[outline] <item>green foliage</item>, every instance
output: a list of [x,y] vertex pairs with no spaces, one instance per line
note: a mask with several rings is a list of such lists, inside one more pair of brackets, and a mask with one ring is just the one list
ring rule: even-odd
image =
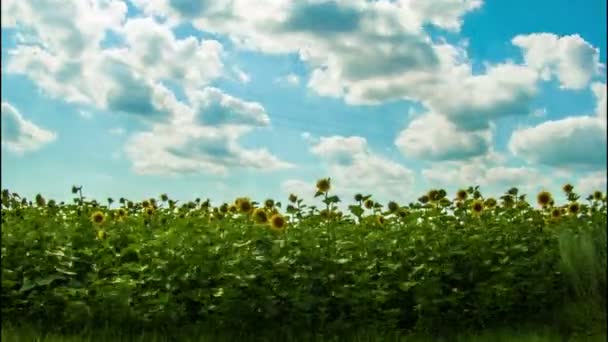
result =
[[[323,212],[293,197],[286,209],[290,219],[286,230],[274,230],[254,222],[249,213],[235,213],[197,200],[181,207],[165,206],[166,195],[159,201],[146,200],[146,206],[123,198],[116,209],[84,199],[81,188],[73,189],[80,195],[75,204],[29,205],[8,191],[2,191],[2,321],[36,322],[48,329],[94,329],[108,325],[130,329],[153,327],[163,329],[195,323],[225,331],[329,331],[341,333],[372,326],[380,331],[414,331],[433,335],[512,324],[533,319],[544,321],[554,312],[566,312],[571,321],[585,319],[601,324],[606,318],[595,314],[606,310],[606,203],[593,199],[577,213],[553,218],[550,211],[519,203],[527,203],[515,188],[504,194],[514,201],[475,213],[470,210],[475,198],[483,198],[478,187],[470,187],[471,198],[460,202],[447,200],[443,189],[432,195],[436,203],[421,203],[382,213],[382,205],[376,202],[371,210],[363,210],[362,202],[372,197],[367,195],[348,207],[353,216],[337,214],[335,206],[341,199],[323,192]],[[100,210],[104,215],[103,223],[95,224],[90,217]],[[593,310],[582,310],[577,303],[595,303]],[[118,215],[119,208],[127,213],[123,218]]]

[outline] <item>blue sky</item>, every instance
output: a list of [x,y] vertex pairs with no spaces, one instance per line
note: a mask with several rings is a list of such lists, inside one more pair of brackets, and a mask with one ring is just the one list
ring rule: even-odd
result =
[[291,191],[310,200],[316,179],[331,176],[337,194],[347,198],[358,192],[373,194],[378,200],[412,201],[431,188],[446,188],[450,193],[461,187],[479,184],[486,194],[497,195],[514,186],[531,193],[544,189],[557,190],[567,181],[582,193],[606,188],[606,1],[547,1],[415,0],[379,1],[351,0],[332,1],[226,0],[193,2],[180,0],[96,0],[57,6],[58,1],[8,0],[2,7],[2,187],[30,197],[38,193],[62,200],[69,199],[71,185],[84,185],[85,195],[99,199],[123,197],[141,199],[166,193],[177,199],[210,198],[217,203],[245,195],[259,200],[269,197],[284,199]]

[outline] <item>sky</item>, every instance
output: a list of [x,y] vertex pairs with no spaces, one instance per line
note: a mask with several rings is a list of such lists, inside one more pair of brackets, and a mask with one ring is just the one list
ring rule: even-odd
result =
[[314,204],[315,180],[331,176],[333,192],[349,203],[355,193],[370,194],[379,201],[394,200],[408,204],[432,188],[445,188],[451,196],[460,188],[478,185],[486,196],[497,196],[514,186],[533,196],[540,190],[552,190],[558,198],[562,184],[570,183],[584,196],[595,190],[606,191],[606,2],[598,0],[494,0],[300,0],[128,0],[2,0],[2,84],[1,187],[31,198],[37,194],[60,200],[71,200],[71,185],[82,185],[85,196],[100,200],[123,197],[138,200],[165,194],[183,201],[209,197],[215,204],[246,195],[259,201],[269,197],[284,201],[291,192]]

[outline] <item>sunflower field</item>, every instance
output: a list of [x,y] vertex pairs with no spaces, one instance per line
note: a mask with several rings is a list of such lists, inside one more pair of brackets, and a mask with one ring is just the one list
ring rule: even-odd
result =
[[337,209],[342,200],[332,193],[330,178],[317,181],[316,203],[307,203],[293,194],[282,202],[270,199],[257,202],[245,197],[213,206],[208,199],[179,203],[165,195],[137,202],[122,198],[101,203],[83,197],[81,187],[73,187],[74,203],[58,203],[38,195],[33,202],[7,190],[2,190],[2,287],[1,302],[3,323],[35,323],[49,330],[87,329],[108,326],[129,330],[155,328],[168,330],[196,325],[219,331],[252,331],[337,333],[372,328],[382,331],[421,332],[432,336],[532,322],[559,326],[570,334],[583,334],[606,325],[606,243],[607,217],[606,194],[599,191],[581,199],[570,184],[562,187],[568,201],[556,204],[550,192],[540,192],[530,201],[514,187],[498,198],[485,198],[478,187],[465,188],[452,195],[441,189],[431,190],[413,203],[378,203],[372,195],[357,194],[343,212]]

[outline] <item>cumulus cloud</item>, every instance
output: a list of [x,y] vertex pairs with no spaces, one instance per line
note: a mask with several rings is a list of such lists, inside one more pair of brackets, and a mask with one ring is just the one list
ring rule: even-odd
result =
[[606,171],[600,171],[596,172],[590,173],[580,179],[577,183],[575,187],[575,192],[584,197],[598,190],[603,192],[607,192],[607,175]]
[[15,153],[20,154],[37,150],[56,139],[57,134],[38,126],[24,118],[22,114],[14,107],[10,104],[6,102],[2,102],[1,107],[2,142],[9,150]]
[[326,163],[328,172],[337,188],[349,195],[372,188],[377,198],[385,198],[403,199],[410,193],[414,180],[414,173],[410,169],[372,152],[364,138],[355,136],[348,137],[338,136],[322,137],[311,147],[311,152]]
[[134,134],[127,143],[125,151],[128,159],[132,161],[134,171],[141,174],[166,174],[170,175],[194,173],[227,174],[230,168],[251,168],[261,170],[271,170],[291,168],[292,164],[281,160],[264,148],[256,149],[246,149],[239,144],[239,138],[254,128],[269,124],[269,119],[264,109],[259,103],[244,101],[226,94],[215,88],[205,88],[205,89],[188,93],[193,107],[183,106],[182,115],[167,123],[155,124],[151,130]]
[[596,115],[602,120],[606,123],[607,113],[607,105],[608,107],[607,98],[607,92],[606,83],[597,82],[592,85],[592,90],[596,98],[597,103],[596,108]]
[[568,89],[581,89],[586,87],[594,76],[600,75],[602,69],[602,65],[599,61],[599,49],[595,48],[578,35],[559,36],[549,33],[536,33],[525,35],[519,35],[512,39],[512,43],[517,46],[523,49],[525,62],[533,68],[539,71],[545,80],[555,77],[560,81],[562,87]]
[[465,159],[485,154],[490,150],[492,134],[489,130],[475,131],[471,132],[463,131],[444,117],[433,113],[427,113],[411,121],[407,128],[401,131],[395,141],[395,144],[398,148],[405,156],[428,160],[458,160]]
[[259,103],[253,102],[247,102],[224,93],[218,88],[208,87],[201,91],[193,91],[188,93],[189,100],[200,120],[203,124],[216,126],[230,124],[235,125],[266,126],[270,123],[270,119],[264,109]]
[[579,117],[569,117],[564,119],[544,122],[534,127],[525,128],[514,131],[509,142],[509,149],[516,156],[523,158],[532,163],[538,163],[553,166],[580,167],[605,168],[607,155],[605,147],[607,143],[606,136],[606,125],[596,117],[583,116]]

